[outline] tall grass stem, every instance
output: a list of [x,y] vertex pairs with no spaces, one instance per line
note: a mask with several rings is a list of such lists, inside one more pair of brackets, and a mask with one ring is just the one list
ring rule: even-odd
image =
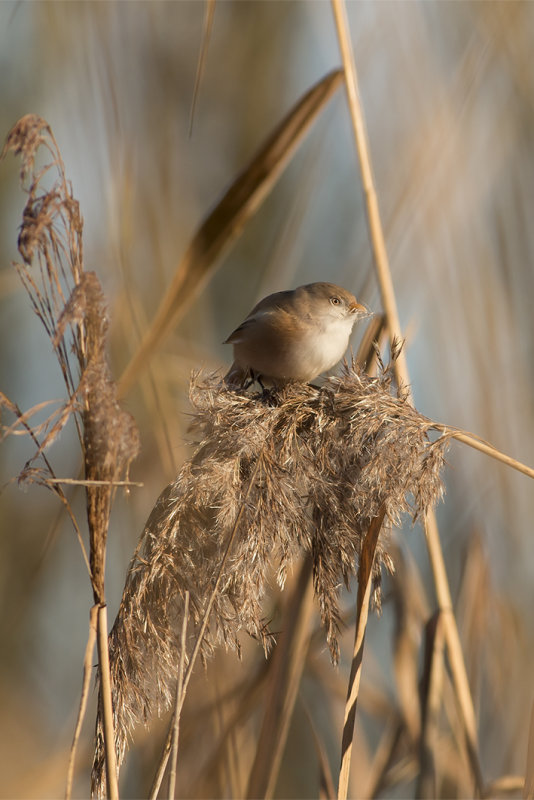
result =
[[171,765],[169,781],[169,800],[174,800],[175,794],[177,761],[178,757],[179,725],[180,721],[181,711],[183,707],[183,684],[185,661],[187,624],[189,613],[189,591],[185,590],[184,605],[181,636],[181,643],[179,667],[176,695],[171,747]]
[[80,734],[87,707],[92,669],[92,663],[95,644],[97,637],[97,629],[98,605],[93,605],[90,610],[89,631],[84,660],[83,669],[83,678],[79,709],[69,757],[65,796],[65,800],[70,800],[72,793],[72,787],[76,754]]
[[361,676],[364,643],[373,583],[373,566],[375,553],[379,535],[386,511],[384,506],[377,517],[372,521],[363,544],[358,575],[357,613],[353,654],[345,708],[342,742],[342,750],[338,789],[338,800],[345,800],[348,796],[352,747],[354,735],[354,726]]
[[100,672],[100,699],[103,716],[103,728],[104,732],[107,784],[110,800],[118,800],[119,797],[113,719],[113,714],[108,643],[107,608],[106,604],[101,604],[98,609],[98,648]]
[[[372,250],[391,342],[402,339],[395,295],[375,189],[364,119],[359,97],[356,68],[351,44],[345,0],[332,0],[332,4],[345,76],[349,108],[361,172]],[[462,714],[471,763],[479,794],[482,789],[481,773],[478,755],[478,741],[475,714],[456,621],[452,612],[450,593],[435,514],[431,510],[426,517],[426,538],[435,581],[436,594],[439,607],[445,611],[445,632],[453,679]],[[410,383],[404,347],[395,362],[395,371],[398,382],[410,390]]]

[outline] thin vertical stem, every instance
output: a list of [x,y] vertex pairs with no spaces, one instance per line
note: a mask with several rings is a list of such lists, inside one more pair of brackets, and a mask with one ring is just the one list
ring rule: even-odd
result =
[[[360,101],[356,73],[344,0],[332,0],[333,9],[344,70],[349,109],[360,167],[368,222],[374,260],[381,293],[382,302],[391,339],[402,340],[401,331],[396,300],[376,194],[364,119]],[[402,349],[395,363],[397,377],[401,377],[404,384],[409,384],[405,353]]]
[[89,632],[84,659],[82,690],[78,715],[69,758],[65,796],[65,800],[70,800],[72,793],[72,789],[76,752],[82,726],[86,711],[91,677],[93,653],[97,634],[97,624],[98,606],[94,605],[90,611]]
[[190,595],[188,589],[185,593],[181,637],[181,647],[179,669],[177,684],[175,709],[171,748],[171,765],[169,781],[169,800],[174,800],[175,794],[177,761],[178,755],[179,726],[184,697],[183,686],[184,671],[186,651],[186,635],[189,610],[189,601]]
[[[344,70],[349,109],[361,171],[372,250],[391,342],[402,339],[397,306],[375,189],[363,114],[359,96],[356,69],[351,44],[345,4],[344,0],[331,0],[333,9]],[[425,528],[427,544],[434,577],[437,602],[444,614],[445,636],[453,680],[463,720],[469,755],[478,791],[482,792],[482,779],[478,755],[478,742],[475,714],[457,626],[453,613],[450,593],[436,519],[433,510],[427,516]],[[402,348],[394,365],[398,383],[409,389],[410,383],[405,353]]]
[[207,0],[205,7],[201,47],[198,59],[192,103],[191,104],[189,124],[189,137],[192,136],[194,118],[201,80],[203,75],[212,28],[215,9],[215,0]]
[[437,756],[439,751],[438,739],[439,735],[439,718],[442,701],[444,668],[443,650],[444,646],[444,636],[443,613],[438,611],[427,624],[425,632],[425,660],[421,690],[422,700],[422,722],[419,746],[419,773],[416,785],[415,797],[421,800],[429,800],[436,797],[438,792]]
[[442,616],[450,668],[452,677],[463,722],[467,749],[477,789],[479,795],[483,794],[483,779],[478,754],[478,742],[476,718],[467,676],[461,643],[452,605],[452,600],[441,547],[435,514],[433,512],[427,514],[425,521],[425,533],[439,606]]
[[98,633],[97,637],[100,672],[100,700],[102,709],[106,770],[107,788],[110,800],[119,800],[118,786],[112,702],[110,668],[108,644],[107,615],[107,607],[104,603],[98,607]]
[[[257,460],[251,475],[232,529],[229,536],[221,561],[219,565],[212,590],[206,606],[204,610],[202,619],[184,678],[183,683],[181,703],[183,703],[196,660],[199,654],[206,631],[209,623],[209,619],[217,594],[236,534],[246,507],[247,501],[263,460],[261,454]],[[157,796],[170,754],[172,738],[172,724],[166,738],[149,796],[149,800],[154,800]]]
[[310,634],[310,623],[313,611],[312,559],[308,556],[302,565],[297,583],[285,609],[280,639],[277,643],[270,665],[270,679],[266,697],[266,704],[252,768],[250,773],[246,795],[247,798],[272,798],[274,793],[294,707],[305,663]]
[[341,760],[338,791],[338,800],[346,800],[348,793],[352,747],[357,703],[359,692],[365,635],[368,617],[372,586],[372,577],[374,558],[379,534],[385,515],[384,506],[378,515],[371,523],[362,546],[358,576],[357,614],[354,648],[345,707]]

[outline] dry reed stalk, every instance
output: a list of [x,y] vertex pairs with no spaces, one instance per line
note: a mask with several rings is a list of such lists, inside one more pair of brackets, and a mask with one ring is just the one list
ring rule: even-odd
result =
[[534,478],[534,468],[530,467],[508,455],[500,451],[490,443],[485,441],[476,435],[467,431],[457,428],[444,425],[436,424],[435,430],[448,434],[453,438],[469,446],[531,478]]
[[120,395],[125,395],[163,338],[184,312],[188,304],[206,283],[213,273],[215,263],[223,251],[238,237],[246,223],[255,213],[271,190],[319,113],[341,84],[342,79],[340,71],[333,71],[323,78],[308,91],[273,132],[249,164],[233,183],[203,222],[193,237],[177,268],[152,322],[136,352],[121,377],[119,384]]
[[160,760],[158,764],[149,794],[149,800],[155,800],[158,796],[165,773],[172,746],[172,732],[170,728],[169,729]]
[[[350,33],[344,0],[331,0],[343,66],[349,110],[359,162],[373,256],[381,293],[383,306],[391,339],[402,340],[401,329],[394,289],[387,253],[375,187],[363,113],[360,102],[355,65],[350,37]],[[408,372],[405,353],[401,352],[396,363],[396,373],[408,387],[409,382],[403,379],[408,376]]]
[[372,520],[362,545],[358,575],[358,587],[355,638],[345,708],[342,741],[341,763],[339,776],[338,793],[338,800],[346,800],[348,792],[352,746],[354,736],[355,718],[361,675],[363,652],[373,579],[373,568],[380,531],[386,514],[386,507],[382,506],[376,516]]
[[206,0],[203,24],[202,39],[198,60],[190,112],[189,131],[189,136],[192,135],[195,111],[201,82],[203,76],[211,33],[215,9],[215,0]]
[[478,752],[478,740],[476,718],[466,670],[460,638],[453,609],[453,605],[440,542],[435,515],[429,513],[426,519],[425,529],[427,544],[439,608],[442,615],[449,661],[454,688],[462,718],[466,747],[475,783],[475,787],[478,794],[482,794],[483,788],[483,780]]
[[[187,657],[188,665],[183,684],[181,695],[181,706],[185,699],[185,695],[198,655],[203,656],[203,650],[205,643],[205,636],[208,631],[211,612],[220,595],[219,588],[224,578],[224,571],[229,560],[235,537],[240,526],[253,485],[262,466],[263,456],[261,452],[255,464],[248,476],[247,485],[242,497],[241,503],[231,529],[224,543],[224,550],[216,571],[215,579],[201,617],[190,656]],[[150,795],[150,800],[154,800],[158,793],[170,753],[172,738],[172,729],[170,727]],[[189,608],[190,590],[186,590],[184,601]],[[184,612],[181,608],[180,612],[183,617]],[[98,758],[98,741],[96,754]],[[180,659],[184,657],[180,651]]]
[[483,795],[484,800],[491,798],[495,798],[495,800],[499,800],[508,795],[514,796],[521,792],[524,800],[531,800],[529,796],[525,794],[525,781],[523,777],[519,775],[505,775],[489,783],[485,788]]
[[427,617],[418,598],[419,591],[413,569],[408,573],[408,568],[400,549],[396,548],[392,553],[396,567],[396,572],[391,582],[394,617],[393,652],[393,668],[403,735],[408,747],[415,748],[420,737],[421,725],[421,711],[419,699],[419,646],[418,637],[421,621]]
[[[315,589],[333,662],[338,659],[339,586],[355,573],[366,530],[383,507],[388,523],[396,523],[404,510],[418,517],[441,495],[440,470],[448,437],[432,442],[427,437],[433,423],[417,413],[405,398],[391,395],[392,368],[382,369],[378,378],[371,378],[348,366],[341,377],[328,378],[321,388],[296,384],[268,394],[250,395],[228,391],[217,376],[194,378],[190,394],[195,411],[192,430],[199,440],[195,454],[182,468],[176,480],[163,492],[150,516],[129,569],[120,609],[109,638],[117,756],[119,765],[124,755],[128,736],[135,726],[167,708],[175,695],[176,670],[181,648],[179,639],[185,591],[190,594],[185,691],[197,653],[205,660],[219,643],[239,651],[239,633],[244,630],[269,649],[272,639],[261,612],[268,564],[275,563],[279,585],[283,587],[287,570],[299,552],[311,554]],[[392,569],[384,537],[379,538],[373,574],[374,600],[379,605],[380,566]],[[98,739],[92,784],[97,795],[104,791],[102,744]]]
[[[104,710],[106,734],[106,765],[112,797],[118,797],[114,758],[109,671],[106,667],[108,651],[104,579],[106,544],[114,484],[126,472],[139,447],[137,431],[132,417],[119,408],[115,386],[111,378],[105,355],[107,320],[103,293],[96,275],[83,269],[83,223],[78,203],[73,196],[57,144],[47,123],[37,115],[26,115],[9,132],[2,156],[11,151],[21,157],[21,183],[28,196],[17,246],[24,262],[15,265],[37,316],[43,324],[53,347],[69,396],[58,419],[50,419],[50,429],[42,442],[38,443],[34,431],[28,430],[37,445],[37,451],[21,473],[21,479],[38,481],[52,490],[70,507],[43,451],[54,442],[69,418],[74,421],[84,461],[86,483],[86,503],[90,545],[89,552],[90,576],[95,603],[98,607],[97,634],[101,679],[100,703]],[[41,150],[51,160],[41,168],[35,168],[36,155]],[[40,456],[44,461],[45,469],[36,470],[30,466]],[[53,184],[46,189],[44,177]],[[81,541],[79,526],[74,525]]]
[[[277,644],[272,666],[272,676],[264,703],[266,709],[251,771],[249,776],[247,797],[269,797],[273,795],[299,684],[305,661],[305,651],[308,647],[307,633],[312,605],[311,582],[312,573],[305,561],[293,598],[288,599],[285,621],[282,626],[283,634]],[[377,338],[381,335],[384,319],[378,315],[370,319],[354,362],[370,375],[377,360]],[[306,584],[305,575],[309,573],[310,586]],[[329,787],[327,775],[325,771],[326,782]],[[331,797],[336,793],[330,792]]]
[[[109,480],[88,480],[64,478],[48,478],[47,480],[50,485],[57,484],[88,487],[103,486],[109,486]],[[133,487],[141,488],[145,485],[141,482],[128,480],[117,480],[113,482],[113,488],[124,487],[126,488]]]
[[[205,766],[204,774],[213,774],[219,766],[225,767],[224,761],[227,757],[228,743],[229,738],[235,740],[239,727],[245,724],[264,699],[265,688],[269,677],[270,658],[260,661],[259,669],[254,670],[250,677],[246,678],[220,698],[225,704],[232,703],[233,708],[224,724],[220,736],[215,744],[215,748]],[[247,752],[239,751],[240,760],[246,760],[239,772],[238,785],[245,785],[246,780],[243,774],[254,757],[248,757],[251,748],[247,747]],[[243,789],[237,792],[232,792],[234,797],[243,797],[246,791]],[[202,710],[207,713],[213,709],[211,704]],[[219,676],[215,676],[216,681]]]
[[[344,0],[332,0],[332,4],[344,70],[349,109],[360,166],[373,256],[391,340],[402,340],[398,311],[375,189],[364,119],[359,97],[355,63],[350,38],[349,28]],[[435,516],[431,510],[426,517],[425,531],[438,603],[445,614],[445,633],[451,668],[465,727],[466,743],[472,766],[477,792],[482,793],[483,782],[478,753],[478,739],[476,719],[459,636],[452,608],[450,592]],[[409,388],[410,382],[405,356],[402,352],[395,368],[399,384]]]
[[302,675],[305,666],[310,634],[310,626],[313,610],[312,560],[308,555],[303,564],[292,596],[288,599],[281,627],[282,631],[270,664],[270,677],[264,700],[265,710],[246,793],[247,798],[272,797],[275,789],[290,723]]
[[92,669],[92,661],[94,648],[97,636],[97,620],[98,606],[91,606],[90,614],[89,631],[83,666],[83,679],[79,710],[69,757],[65,796],[66,800],[70,800],[72,793],[72,786],[74,771],[76,752],[83,721],[85,717]]
[[425,664],[423,672],[422,701],[422,727],[420,741],[420,769],[417,784],[416,797],[424,799],[437,797],[438,792],[436,762],[435,756],[437,749],[439,715],[443,694],[443,674],[444,662],[443,657],[444,639],[442,617],[438,611],[429,621],[426,628],[425,643]]
[[176,773],[178,753],[179,728],[181,712],[183,707],[184,695],[184,677],[186,642],[187,626],[189,611],[189,594],[187,591],[184,598],[184,604],[180,648],[180,655],[174,715],[172,731],[171,752],[171,766],[169,780],[169,800],[174,800],[176,783]]
[[304,709],[312,735],[320,772],[319,789],[319,796],[320,800],[335,800],[336,795],[334,782],[326,749],[317,729],[312,715],[308,706],[304,704]]
[[403,731],[403,721],[394,710],[386,720],[379,742],[373,753],[373,757],[366,783],[365,789],[360,796],[367,798],[375,798],[381,793],[389,776],[389,771],[394,761],[394,756],[399,746],[399,742]]
[[114,742],[113,712],[108,643],[107,633],[108,629],[107,622],[107,607],[103,602],[98,607],[98,622],[97,639],[99,659],[99,683],[100,687],[99,700],[99,709],[102,720],[103,736],[105,755],[106,779],[110,800],[118,800],[118,781],[117,766]]

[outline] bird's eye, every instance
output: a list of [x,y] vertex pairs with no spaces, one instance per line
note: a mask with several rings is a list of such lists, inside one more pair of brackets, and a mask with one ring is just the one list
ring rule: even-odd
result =
[[335,306],[342,304],[340,298],[334,296],[330,298],[330,302]]

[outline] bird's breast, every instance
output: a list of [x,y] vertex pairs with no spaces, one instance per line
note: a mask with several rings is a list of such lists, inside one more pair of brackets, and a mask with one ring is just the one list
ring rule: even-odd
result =
[[333,367],[343,356],[347,348],[353,320],[347,318],[317,322],[309,324],[301,322],[291,328],[283,328],[271,323],[271,318],[267,315],[255,317],[229,338],[234,346],[234,358],[239,365],[250,368],[262,375],[273,379],[311,381],[321,373]]

